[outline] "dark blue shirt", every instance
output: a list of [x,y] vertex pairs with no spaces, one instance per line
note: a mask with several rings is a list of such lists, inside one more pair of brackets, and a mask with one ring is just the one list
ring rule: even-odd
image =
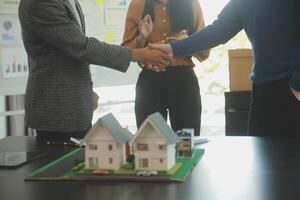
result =
[[291,76],[290,85],[296,90],[300,91],[300,13],[299,0],[231,0],[224,8],[212,25],[208,26],[200,32],[195,33],[188,38],[171,44],[174,56],[187,55],[191,55],[227,42],[239,32],[244,29],[252,45],[254,57],[254,61],[253,70],[250,76],[251,80],[255,83],[265,83],[282,79]]

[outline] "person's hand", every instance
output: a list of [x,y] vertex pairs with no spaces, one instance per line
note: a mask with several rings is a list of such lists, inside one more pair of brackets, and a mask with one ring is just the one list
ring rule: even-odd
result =
[[138,28],[139,32],[143,38],[148,38],[148,36],[152,33],[153,29],[153,23],[150,15],[146,15],[143,20],[140,21],[138,25]]
[[297,100],[300,101],[300,92],[292,88],[291,89],[291,90]]
[[[156,70],[151,66],[153,65],[141,62],[137,62],[138,65],[142,68],[146,67],[148,69],[154,71],[160,72],[161,71],[166,71],[164,70]],[[164,44],[165,42],[165,40],[160,40],[162,41],[155,42],[155,44]]]
[[164,72],[165,70],[165,68],[159,68],[156,66],[154,66],[148,62],[142,63],[144,62],[138,62],[138,65],[142,68],[147,68],[149,70],[157,72]]
[[92,107],[93,111],[97,109],[98,107],[98,103],[99,97],[93,90],[92,95]]
[[152,70],[157,71],[163,71],[165,68],[170,62],[172,58],[168,55],[162,51],[158,49],[152,48],[149,46],[148,46],[144,48],[134,49],[132,51],[132,59],[133,61],[137,61],[139,63],[143,63],[145,67],[146,65],[148,67]]
[[149,45],[148,46],[154,49],[155,49],[159,50],[165,54],[169,57],[172,58],[174,57],[173,54],[172,48],[170,44],[155,44],[149,43]]

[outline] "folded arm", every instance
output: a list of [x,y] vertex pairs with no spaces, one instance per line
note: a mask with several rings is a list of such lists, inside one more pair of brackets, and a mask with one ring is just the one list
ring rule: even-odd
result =
[[147,38],[142,35],[139,30],[139,26],[142,20],[143,16],[144,5],[141,1],[133,0],[130,4],[128,8],[127,13],[125,24],[125,29],[123,37],[123,41],[122,46],[125,46],[133,48],[142,48],[146,46],[146,42]]

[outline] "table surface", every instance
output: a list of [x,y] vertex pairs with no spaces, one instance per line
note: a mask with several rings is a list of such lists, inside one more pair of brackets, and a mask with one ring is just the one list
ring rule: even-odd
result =
[[62,199],[71,200],[97,200],[101,199],[110,200],[123,200],[127,199],[134,200],[157,200],[161,199],[166,200],[175,200],[179,199],[190,200],[274,200],[300,199],[300,190],[299,186],[300,176],[300,139],[265,138],[245,137],[215,137],[209,138],[210,142],[201,146],[206,152],[198,164],[184,183],[110,183],[88,182],[52,181],[45,182],[41,181],[33,182],[23,181],[28,173],[42,165],[56,158],[69,149],[65,147],[36,145],[34,137],[8,137],[0,141],[0,151],[15,151],[28,150],[33,151],[37,149],[48,149],[49,153],[48,155],[35,161],[15,169],[0,169],[0,200],[58,200]]

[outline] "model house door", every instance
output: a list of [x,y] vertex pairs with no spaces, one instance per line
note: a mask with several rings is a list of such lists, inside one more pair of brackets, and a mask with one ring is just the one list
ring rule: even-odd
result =
[[90,168],[98,168],[99,164],[98,158],[96,157],[89,157],[89,164]]
[[149,163],[148,159],[144,158],[140,159],[139,160],[139,168],[148,168],[149,167]]

